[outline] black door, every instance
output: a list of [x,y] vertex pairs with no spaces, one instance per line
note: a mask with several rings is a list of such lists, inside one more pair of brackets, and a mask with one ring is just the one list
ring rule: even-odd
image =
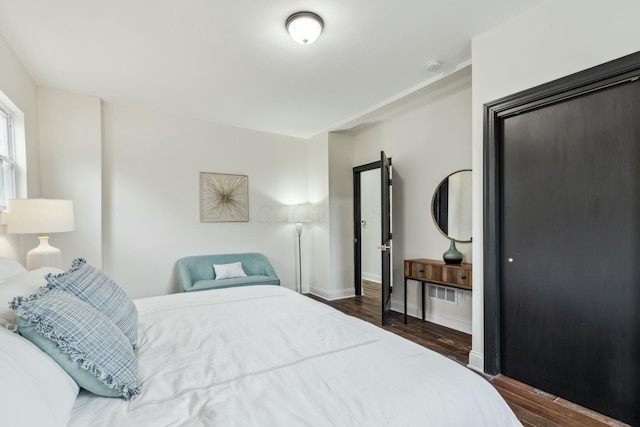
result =
[[391,231],[391,199],[390,195],[391,187],[391,161],[386,156],[385,152],[381,151],[381,223],[381,241],[382,267],[381,271],[382,277],[382,325],[387,324],[388,315],[391,309],[391,240],[392,236]]
[[499,208],[500,344],[500,366],[503,374],[634,425],[640,424],[640,81],[628,81],[501,120],[499,149]]

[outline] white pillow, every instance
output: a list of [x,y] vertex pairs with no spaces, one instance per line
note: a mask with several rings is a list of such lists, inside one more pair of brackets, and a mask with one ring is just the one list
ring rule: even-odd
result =
[[44,267],[18,274],[0,280],[0,317],[13,323],[15,316],[14,310],[10,309],[8,304],[17,296],[28,296],[34,294],[38,288],[47,285],[47,281],[45,277],[48,273],[58,274],[64,271],[54,267]]
[[0,387],[0,425],[13,426],[66,426],[68,422],[79,388],[72,378],[54,361],[30,342],[17,334],[0,327],[0,376],[2,383]]
[[0,279],[18,274],[23,273],[27,271],[25,267],[18,262],[12,259],[4,257],[0,257]]
[[215,280],[240,277],[245,277],[247,276],[242,267],[242,262],[235,262],[237,263],[221,264],[212,264],[216,275]]

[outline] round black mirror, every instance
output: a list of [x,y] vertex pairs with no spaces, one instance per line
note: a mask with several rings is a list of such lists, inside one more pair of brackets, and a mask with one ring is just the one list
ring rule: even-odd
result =
[[471,242],[472,238],[472,171],[467,169],[454,172],[443,179],[435,190],[432,200],[431,209],[433,220],[440,232],[448,238],[461,242]]

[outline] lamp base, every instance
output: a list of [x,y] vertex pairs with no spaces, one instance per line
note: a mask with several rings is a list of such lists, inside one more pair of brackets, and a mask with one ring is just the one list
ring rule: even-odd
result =
[[40,244],[39,246],[31,250],[27,254],[27,258],[26,267],[28,271],[47,266],[63,269],[62,254],[60,250],[49,245],[49,236],[39,236]]

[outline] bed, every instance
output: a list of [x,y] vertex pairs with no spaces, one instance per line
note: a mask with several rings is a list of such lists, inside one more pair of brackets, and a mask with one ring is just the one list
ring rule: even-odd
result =
[[[520,424],[506,403],[489,383],[478,374],[426,348],[283,287],[257,285],[252,286],[160,296],[133,301],[137,312],[137,348],[136,352],[138,393],[130,399],[99,396],[76,386],[77,394],[54,406],[68,406],[52,425],[85,426],[409,426],[514,426]],[[2,413],[11,410],[5,397],[1,396]],[[0,347],[0,362],[8,358],[6,346]],[[12,339],[27,345],[26,339],[13,334]],[[9,332],[1,331],[0,340]],[[50,395],[49,400],[63,398]]]

